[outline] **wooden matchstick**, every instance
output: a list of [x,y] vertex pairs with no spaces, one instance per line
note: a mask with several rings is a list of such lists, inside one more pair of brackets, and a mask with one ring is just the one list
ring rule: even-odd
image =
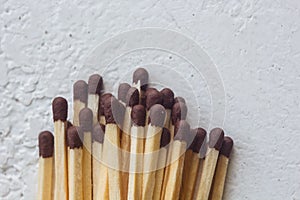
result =
[[180,194],[181,198],[179,199],[184,200],[192,200],[193,196],[194,188],[196,183],[197,177],[200,161],[199,153],[202,146],[205,140],[206,136],[206,131],[201,128],[191,129],[192,134],[194,137],[193,141],[188,151],[191,151],[190,155],[187,155],[187,152],[185,156],[190,156],[190,157],[187,161],[185,158],[185,165],[187,164],[187,169],[184,169],[184,173],[183,177],[181,193]]
[[54,125],[54,132],[55,136],[54,145],[55,152],[54,150],[55,170],[55,177],[54,196],[54,200],[68,200],[68,188],[67,155],[66,134],[67,124],[68,104],[66,100],[62,97],[58,97],[53,100],[52,105]]
[[105,134],[104,143],[104,147],[103,153],[105,157],[104,159],[107,163],[108,167],[109,192],[109,196],[110,200],[121,200],[123,199],[121,183],[120,168],[120,160],[121,156],[120,149],[120,126],[122,127],[123,120],[124,116],[125,108],[115,97],[111,96],[105,100],[104,105],[104,113],[106,121]]
[[160,92],[162,95],[162,105],[165,107],[166,111],[166,117],[164,127],[168,129],[169,129],[170,125],[171,113],[172,108],[174,104],[174,94],[172,90],[168,88],[165,88],[160,91]]
[[131,134],[131,144],[130,153],[131,151],[130,160],[128,188],[128,192],[127,199],[134,200],[140,200],[142,197],[142,187],[143,177],[142,173],[143,169],[143,161],[144,143],[145,121],[146,111],[144,106],[142,105],[136,105],[132,108],[131,117],[132,121]]
[[106,122],[104,114],[104,103],[106,99],[112,96],[112,94],[110,93],[106,93],[102,95],[101,94],[100,102],[99,111],[98,116],[99,114],[99,120],[100,124],[101,124],[105,125],[106,123]]
[[162,131],[162,129],[164,125],[165,118],[166,112],[165,114],[165,109],[162,105],[158,104],[155,104],[150,108],[149,113],[149,125],[147,131],[145,143],[144,155],[143,168],[143,177],[142,200],[146,200],[147,199],[151,200],[153,196],[153,194],[155,183],[155,172],[157,168],[158,152],[160,146],[160,142]]
[[88,82],[88,108],[90,108],[92,110],[93,114],[93,124],[94,126],[99,123],[98,116],[99,108],[101,91],[103,90],[103,81],[102,77],[98,74],[94,74],[90,76]]
[[133,74],[133,84],[132,86],[137,88],[139,90],[140,98],[139,103],[143,105],[145,105],[145,92],[148,86],[149,76],[149,75],[146,69],[142,68],[137,68]]
[[73,125],[75,126],[79,126],[79,113],[82,109],[86,107],[88,99],[88,86],[86,82],[82,80],[78,80],[80,81],[75,82],[73,86]]
[[217,163],[219,152],[221,148],[223,141],[224,137],[224,133],[222,129],[218,128],[215,128],[210,132],[209,137],[209,141],[207,153],[204,162],[199,186],[196,189],[196,199],[207,200],[208,200],[211,187]]
[[80,132],[79,127],[78,127],[73,126],[68,129],[67,134],[69,150],[69,172],[68,170],[69,176],[69,200],[83,200],[83,194],[82,175],[82,162],[83,152],[82,147],[83,145],[79,133]]
[[53,160],[54,142],[54,138],[51,132],[47,131],[45,131],[40,133],[38,138],[39,144],[39,173],[38,192],[37,199],[40,200],[52,200],[52,188],[53,182],[52,184]]
[[164,195],[164,199],[178,199],[180,191],[182,179],[183,166],[184,164],[185,153],[187,145],[186,139],[186,135],[190,133],[190,126],[185,120],[181,120],[176,123],[176,127],[174,141],[171,151],[172,151],[171,162],[170,167],[166,188]]
[[169,145],[171,137],[170,134],[169,130],[167,128],[163,128],[162,134],[160,142],[160,146],[159,157],[157,165],[157,169],[155,177],[155,184],[153,196],[153,200],[160,200],[161,196],[162,186],[163,185],[164,171],[166,165],[167,155]]
[[225,183],[227,172],[229,162],[229,158],[232,150],[233,144],[233,140],[229,137],[225,136],[224,139],[220,152],[216,169],[212,186],[210,194],[210,200],[222,200]]
[[86,200],[92,200],[92,154],[91,156],[92,150],[92,140],[93,120],[93,115],[92,111],[88,108],[85,108],[80,111],[79,115],[79,119],[80,127],[83,133],[83,162],[82,166],[83,186],[84,187],[83,194],[83,199]]

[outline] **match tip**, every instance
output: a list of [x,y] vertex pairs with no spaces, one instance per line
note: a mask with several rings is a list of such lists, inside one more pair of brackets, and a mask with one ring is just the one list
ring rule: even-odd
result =
[[52,157],[53,156],[54,148],[54,137],[52,133],[48,131],[44,131],[40,133],[38,139],[39,145],[39,156],[42,156],[44,158]]
[[211,148],[215,148],[216,150],[220,150],[223,142],[224,136],[224,131],[220,128],[215,128],[211,130],[209,137],[209,147]]
[[122,83],[119,85],[118,92],[118,99],[123,102],[125,103],[126,101],[126,97],[128,90],[132,87],[127,83]]
[[166,114],[165,109],[162,105],[158,104],[156,104],[152,106],[149,111],[149,124],[154,125],[152,126],[162,127],[164,126],[165,116]]
[[124,117],[125,112],[125,108],[114,96],[110,96],[105,99],[104,106],[104,114],[106,121],[106,123],[110,123],[122,125]]
[[233,142],[232,138],[231,138],[227,136],[225,137],[224,138],[220,152],[220,154],[221,154],[229,158],[232,151],[233,146],[234,142]]
[[91,94],[96,94],[100,95],[103,88],[103,81],[102,77],[98,74],[94,74],[90,76],[88,82],[88,93]]
[[68,110],[68,105],[67,100],[61,97],[57,97],[53,100],[52,104],[53,116],[53,120],[55,121],[62,120],[60,121],[65,121],[67,120]]
[[174,103],[183,102],[181,103],[186,103],[185,99],[182,97],[179,96],[174,99]]
[[138,70],[137,68],[133,74],[133,83],[138,83],[139,80],[140,82],[141,90],[145,91],[147,88],[149,79],[149,75],[146,69],[142,68],[138,68]]
[[93,140],[99,142],[99,143],[103,143],[104,139],[105,130],[105,126],[102,124],[96,124],[98,125],[94,126],[93,133]]
[[166,146],[170,143],[171,137],[170,131],[166,128],[163,128],[160,142],[160,148],[162,148]]
[[181,121],[177,121],[174,128],[174,134],[175,132],[174,140],[179,140],[181,141],[186,139],[186,137],[190,132],[190,126],[188,122],[184,120],[179,120]]
[[157,89],[153,88],[149,88],[148,90],[147,88],[146,95],[146,107],[148,111],[153,105],[158,104],[162,104],[162,95]]
[[92,110],[88,108],[86,108],[82,109],[79,113],[79,122],[80,126],[82,129],[82,131],[87,132],[91,132],[93,127],[93,115]]
[[198,153],[199,153],[202,145],[205,140],[207,132],[202,128],[195,128],[197,129],[193,129],[191,130],[193,137],[194,135],[194,139],[191,145],[190,144],[190,148],[193,152]]
[[106,93],[102,95],[100,100],[99,113],[100,117],[101,115],[104,116],[104,103],[107,97],[108,98],[112,96],[112,94],[110,93]]
[[171,118],[172,120],[172,124],[175,125],[178,120],[185,120],[187,115],[187,108],[186,104],[181,102],[178,102],[174,104],[172,108]]
[[82,147],[83,145],[80,135],[81,130],[78,130],[81,128],[73,126],[69,128],[68,127],[67,134],[68,146],[71,148],[69,149],[73,149]]
[[80,80],[76,82],[75,82],[73,86],[73,96],[74,100],[78,100],[84,103],[87,103],[88,95],[88,85],[85,81],[81,80]]
[[146,111],[144,106],[142,105],[136,105],[132,108],[131,115],[132,121],[135,126],[145,126]]
[[131,87],[128,91],[126,97],[126,102],[125,100],[126,105],[132,107],[138,104],[139,102],[139,92],[137,88],[133,87]]
[[174,94],[172,90],[168,88],[165,88],[160,91],[162,95],[162,105],[167,109],[172,109],[172,108],[174,104]]

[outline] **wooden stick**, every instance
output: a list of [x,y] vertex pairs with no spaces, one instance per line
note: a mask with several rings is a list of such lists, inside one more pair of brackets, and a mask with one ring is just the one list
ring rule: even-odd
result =
[[170,125],[171,114],[171,110],[174,104],[174,94],[172,90],[168,88],[165,88],[160,91],[160,92],[162,95],[162,105],[165,107],[166,111],[166,117],[164,125],[165,128],[169,129]]
[[139,91],[140,98],[139,99],[139,103],[145,106],[145,92],[148,86],[149,76],[149,75],[146,69],[142,68],[137,68],[133,74],[133,82],[132,86],[137,88]]
[[163,129],[162,134],[160,142],[160,146],[159,157],[157,165],[157,169],[155,177],[155,183],[153,196],[153,200],[160,200],[162,187],[164,175],[164,171],[166,164],[168,148],[169,142],[170,144],[170,133],[168,129],[164,128]]
[[75,82],[73,86],[73,125],[78,127],[79,125],[79,113],[82,109],[86,107],[88,99],[88,86],[86,82],[82,80],[78,80],[80,81]]
[[55,170],[55,181],[54,196],[54,200],[68,200],[68,187],[67,156],[66,133],[67,123],[68,103],[63,97],[58,97],[53,100],[52,107],[53,111],[54,127],[55,139],[54,144],[55,152],[54,150]]
[[181,120],[176,123],[176,129],[178,130],[174,138],[174,142],[172,146],[172,156],[168,180],[167,179],[166,191],[165,189],[164,199],[167,199],[174,200],[179,198],[180,188],[181,188],[182,176],[184,161],[186,148],[187,144],[186,139],[186,135],[190,133],[190,127],[188,123],[184,120]]
[[51,132],[47,131],[46,131],[39,133],[39,139],[38,137],[39,143],[39,176],[38,181],[39,179],[38,186],[38,192],[37,199],[40,200],[52,200],[52,185],[53,160],[54,142],[54,138]]
[[68,170],[69,176],[69,200],[83,200],[83,193],[82,188],[83,190],[82,181],[82,160],[83,152],[82,147],[83,145],[81,139],[79,135],[79,128],[73,126],[68,129],[67,135],[68,139],[68,144],[70,149],[69,154],[69,172]]
[[224,137],[224,139],[220,152],[216,169],[212,186],[210,194],[210,200],[222,200],[225,183],[227,172],[229,162],[229,158],[232,150],[233,144],[233,140],[229,137]]
[[93,124],[94,126],[99,123],[98,117],[99,107],[101,91],[103,90],[103,81],[102,77],[98,74],[94,74],[90,76],[88,82],[88,108],[90,108],[92,110],[93,114]]
[[79,116],[80,127],[83,132],[83,163],[82,167],[83,185],[84,189],[83,192],[83,196],[84,200],[92,200],[92,154],[91,156],[92,150],[92,133],[91,133],[93,129],[93,115],[92,111],[88,108],[84,108],[84,109],[80,111]]
[[146,111],[143,105],[135,105],[132,109],[131,116],[133,124],[132,123],[131,132],[131,146],[130,151],[131,153],[130,158],[130,162],[129,171],[128,192],[127,199],[134,200],[140,200],[142,197],[142,186],[143,178],[142,174],[143,168],[143,163],[144,141],[145,119]]
[[218,158],[219,152],[221,148],[224,136],[224,134],[223,130],[219,128],[214,128],[211,132],[209,136],[209,146],[208,148],[206,157],[204,161],[203,169],[199,186],[196,188],[197,192],[196,195],[196,199],[207,200],[208,200],[211,187],[215,170]]
[[149,124],[146,136],[145,148],[144,152],[143,173],[143,181],[142,196],[142,200],[146,200],[147,199],[151,200],[153,196],[154,187],[155,183],[155,172],[157,168],[158,151],[160,146],[160,142],[162,131],[162,127],[164,126],[165,114],[165,110],[163,106],[159,104],[154,104],[149,111],[149,118],[150,124]]

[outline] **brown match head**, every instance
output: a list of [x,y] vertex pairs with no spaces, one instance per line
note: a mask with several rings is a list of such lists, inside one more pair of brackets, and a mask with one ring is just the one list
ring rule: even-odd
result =
[[109,123],[121,125],[123,124],[123,122],[125,111],[125,107],[113,96],[106,98],[104,104],[104,115],[107,123],[109,124]]
[[67,120],[68,110],[68,105],[67,100],[61,97],[57,97],[53,100],[52,104],[53,116],[53,120],[55,121],[62,120],[60,121],[65,121]]
[[133,74],[133,83],[137,84],[140,81],[141,90],[145,91],[147,88],[149,79],[149,75],[146,69],[142,68],[138,68],[138,70],[137,68]]
[[83,145],[80,135],[82,132],[79,127],[71,126],[73,127],[70,127],[67,131],[67,135],[68,145],[70,149],[81,148]]
[[128,90],[132,87],[127,83],[122,83],[119,85],[118,92],[118,99],[123,102],[125,103],[126,101],[126,97]]
[[166,128],[163,128],[160,142],[160,148],[162,148],[166,146],[170,143],[171,137],[170,131]]
[[197,129],[193,129],[191,130],[193,137],[194,135],[194,139],[191,145],[190,144],[190,148],[193,152],[198,153],[199,153],[202,145],[205,140],[207,132],[202,128],[195,128]]
[[146,90],[146,107],[148,111],[153,105],[158,104],[162,104],[162,95],[157,89],[153,88]]
[[184,98],[179,96],[174,99],[174,103],[176,103],[181,102],[186,104],[186,102]]
[[90,76],[88,82],[88,93],[91,94],[96,94],[100,95],[102,90],[103,90],[103,81],[102,77],[98,74],[94,74]]
[[126,102],[125,100],[126,106],[132,107],[138,104],[139,102],[139,92],[137,88],[133,87],[131,87],[128,91],[126,97]]
[[93,141],[96,141],[100,143],[103,143],[104,139],[105,130],[105,126],[102,124],[96,124],[98,125],[94,126],[93,133]]
[[210,148],[214,148],[219,151],[220,151],[223,141],[224,137],[224,131],[220,128],[215,128],[213,129],[212,129],[209,135],[209,144],[208,144]]
[[168,88],[165,88],[160,91],[160,92],[162,95],[162,105],[167,109],[172,109],[172,108],[174,104],[174,94],[172,90]]
[[172,124],[175,125],[178,120],[185,120],[187,115],[187,108],[186,104],[181,102],[178,102],[174,104],[172,108],[171,118],[172,120]]
[[54,137],[52,133],[48,131],[44,131],[40,133],[38,137],[39,155],[40,156],[44,158],[52,157],[53,156],[54,148]]
[[106,93],[102,95],[100,101],[99,112],[99,116],[102,116],[100,115],[104,116],[104,103],[106,99],[112,96],[112,94],[110,93]]
[[73,124],[69,121],[67,121],[67,129],[73,126]]
[[131,113],[132,123],[136,126],[145,126],[146,114],[146,110],[144,106],[142,105],[135,105],[132,109]]
[[233,146],[234,142],[233,142],[232,138],[231,138],[227,136],[225,137],[224,138],[223,143],[221,148],[220,153],[221,154],[227,157],[228,158],[229,158],[232,151]]
[[187,135],[190,134],[190,126],[188,122],[184,120],[179,120],[181,121],[177,121],[174,128],[175,129],[174,132],[175,133],[174,140],[178,140],[182,141],[187,139]]
[[83,132],[91,132],[93,128],[93,114],[92,110],[88,108],[86,108],[82,109],[79,113],[79,120],[80,128],[81,128]]
[[73,98],[74,100],[78,100],[84,103],[87,103],[88,95],[88,85],[85,81],[81,80],[80,80],[76,82],[75,82],[73,86]]
[[164,125],[164,124],[166,113],[165,109],[162,105],[158,104],[156,104],[152,106],[149,111],[149,124],[154,125],[152,126],[163,127]]

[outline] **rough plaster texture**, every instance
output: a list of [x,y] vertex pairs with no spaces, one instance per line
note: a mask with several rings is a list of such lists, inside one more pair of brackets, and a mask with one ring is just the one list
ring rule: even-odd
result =
[[[71,101],[71,84],[78,78],[87,79],[88,75],[97,71],[97,67],[93,68],[82,67],[86,55],[99,43],[122,32],[142,27],[161,27],[177,31],[188,36],[200,44],[216,65],[222,77],[226,94],[226,115],[223,129],[235,139],[235,146],[229,171],[224,199],[238,200],[242,199],[257,200],[261,199],[272,200],[300,200],[300,144],[300,108],[299,104],[300,84],[300,1],[296,0],[229,0],[173,1],[169,0],[147,1],[84,1],[78,0],[32,1],[0,0],[0,122],[0,199],[34,199],[36,189],[38,152],[37,147],[37,135],[41,130],[48,129],[52,130],[51,101],[54,96],[63,95]],[[129,55],[110,69],[104,78],[107,85],[119,81],[117,66],[134,66],[154,63],[184,66],[184,62],[172,62],[177,56],[148,51]],[[206,125],[209,112],[205,89],[201,87],[197,96],[203,101],[202,109],[204,114],[201,118],[201,124]],[[173,87],[178,95],[187,96],[188,90],[173,80]],[[182,68],[182,75],[197,82],[197,78],[193,78],[193,73]]]

